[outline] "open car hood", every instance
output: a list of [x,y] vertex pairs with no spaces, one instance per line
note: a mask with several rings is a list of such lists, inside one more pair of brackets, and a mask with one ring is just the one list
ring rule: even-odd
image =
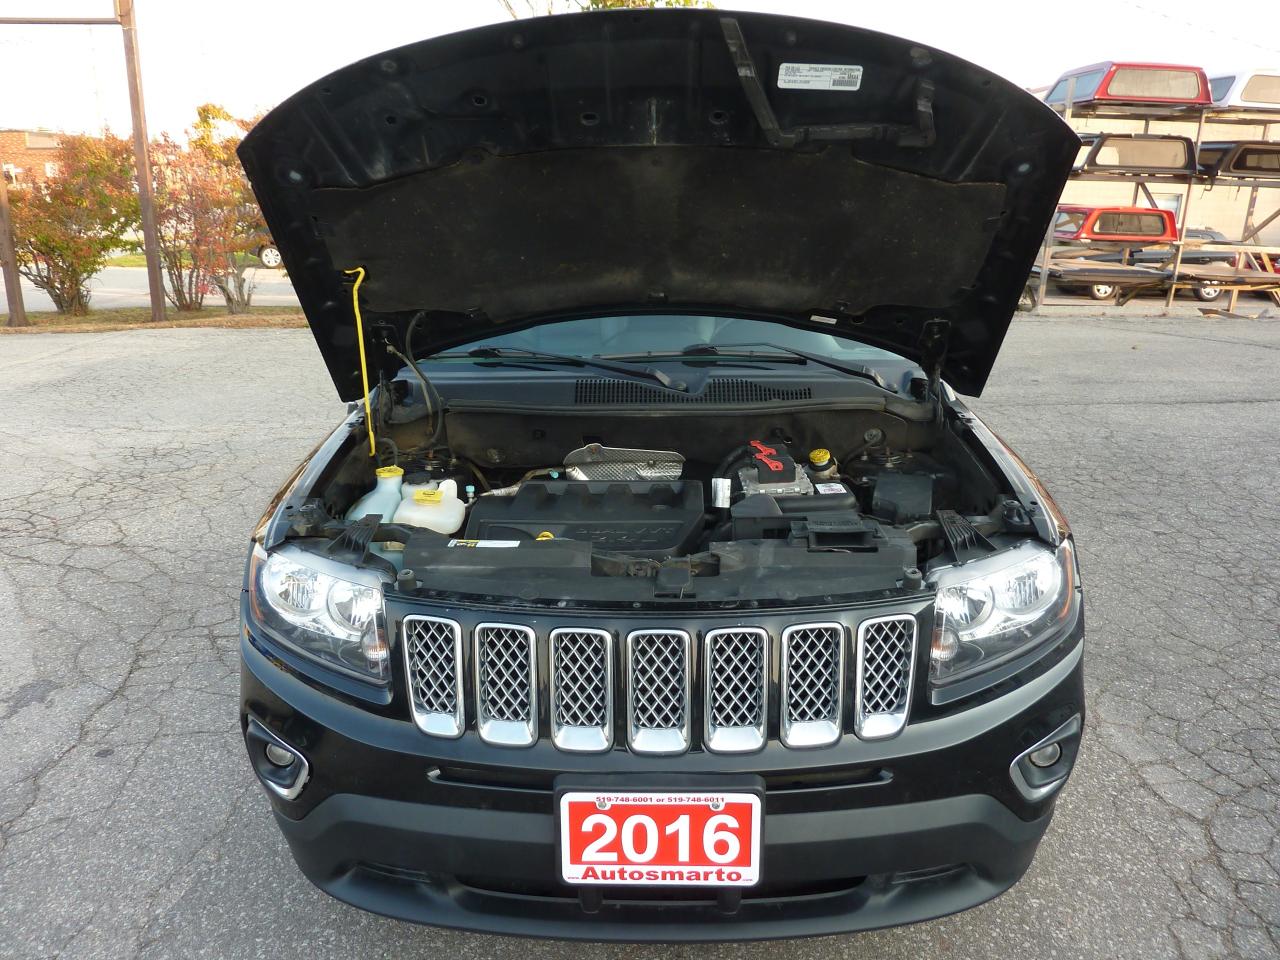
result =
[[418,357],[507,330],[571,316],[655,312],[761,317],[859,340],[913,358],[966,394],[979,394],[990,371],[1080,142],[1047,105],[991,73],[934,49],[866,30],[797,18],[706,10],[582,13],[512,22],[423,41],[357,62],[312,84],[269,113],[244,140],[239,153],[339,393],[346,400],[361,395],[360,361],[348,270],[365,268],[360,294],[371,380],[402,365],[379,341],[400,338],[419,313],[414,345]]

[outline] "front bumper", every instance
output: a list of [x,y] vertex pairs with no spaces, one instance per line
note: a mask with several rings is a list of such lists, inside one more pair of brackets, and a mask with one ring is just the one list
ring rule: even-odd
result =
[[[350,703],[305,681],[246,631],[242,645],[242,723],[258,722],[298,749],[310,763],[310,779],[294,801],[270,793],[278,822],[301,870],[317,886],[345,902],[399,919],[484,932],[575,939],[639,941],[710,941],[795,937],[862,930],[926,920],[972,907],[1006,891],[1027,869],[1052,816],[1055,792],[1031,800],[1020,793],[1009,772],[1012,759],[1075,716],[1083,717],[1082,644],[1078,635],[1036,676],[1002,695],[927,722],[912,723],[894,740],[866,743],[847,736],[835,747],[797,752],[773,743],[757,755],[729,757],[694,752],[678,757],[639,757],[620,750],[598,756],[564,755],[543,742],[521,751],[484,745],[471,733],[445,742],[421,735],[407,718]],[[603,773],[637,789],[655,774],[761,778],[766,786],[762,883],[740,897],[703,891],[619,889],[583,892],[558,882],[553,796],[558,778]]]
[[420,804],[344,794],[330,797],[300,821],[276,815],[302,873],[320,888],[351,905],[400,919],[484,932],[570,939],[646,941],[712,941],[794,937],[840,933],[910,923],[963,910],[995,897],[1016,882],[1028,867],[1053,814],[1025,822],[990,797],[975,795],[883,807],[766,815],[764,861],[765,885],[736,902],[682,889],[676,896],[644,900],[634,889],[605,892],[599,902],[553,882],[556,866],[554,821],[550,813],[515,813]]

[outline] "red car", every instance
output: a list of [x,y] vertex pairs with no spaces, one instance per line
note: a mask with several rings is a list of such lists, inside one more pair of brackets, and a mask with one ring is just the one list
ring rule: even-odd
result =
[[1201,67],[1183,65],[1108,61],[1069,70],[1057,80],[1045,97],[1045,102],[1054,105],[1066,104],[1069,94],[1072,105],[1091,103],[1156,104],[1207,106],[1211,103],[1210,85],[1205,72]]
[[1146,207],[1099,207],[1079,205],[1059,205],[1054,230],[1055,239],[1059,242],[1113,242],[1147,245],[1175,242],[1179,237],[1175,215],[1170,211]]

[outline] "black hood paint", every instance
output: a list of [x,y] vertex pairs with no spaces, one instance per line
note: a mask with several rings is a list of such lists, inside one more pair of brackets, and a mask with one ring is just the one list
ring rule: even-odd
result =
[[[764,317],[885,347],[939,371],[958,391],[977,395],[985,384],[1078,148],[1076,135],[1042,102],[989,72],[936,50],[857,28],[795,18],[707,9],[579,14],[506,23],[415,43],[355,63],[312,84],[269,113],[244,140],[239,152],[340,396],[352,400],[362,392],[348,269],[367,269],[360,292],[372,378],[401,366],[379,340],[400,340],[416,315],[415,352],[420,356],[500,332],[568,316],[666,311]],[[858,88],[817,89],[778,84],[783,63],[861,66]]]

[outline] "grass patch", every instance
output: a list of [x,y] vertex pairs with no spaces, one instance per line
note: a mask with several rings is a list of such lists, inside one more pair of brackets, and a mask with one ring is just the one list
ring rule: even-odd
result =
[[[123,267],[146,268],[146,255],[141,252],[119,254],[110,258],[105,262],[105,266],[112,267]],[[255,254],[241,254],[237,256],[237,263],[243,263],[252,268],[265,269]],[[184,255],[183,259],[185,264],[189,267],[191,262],[189,256]]]
[[138,329],[217,328],[294,328],[307,326],[304,315],[297,308],[253,307],[249,313],[232,315],[220,308],[207,308],[199,311],[185,312],[168,309],[165,323],[153,323],[149,307],[91,310],[87,315],[78,317],[52,312],[28,312],[29,327],[8,327],[8,314],[0,314],[0,334],[106,332]]
[[106,261],[106,266],[115,267],[146,267],[146,261],[145,254],[141,253],[128,253],[115,256]]

